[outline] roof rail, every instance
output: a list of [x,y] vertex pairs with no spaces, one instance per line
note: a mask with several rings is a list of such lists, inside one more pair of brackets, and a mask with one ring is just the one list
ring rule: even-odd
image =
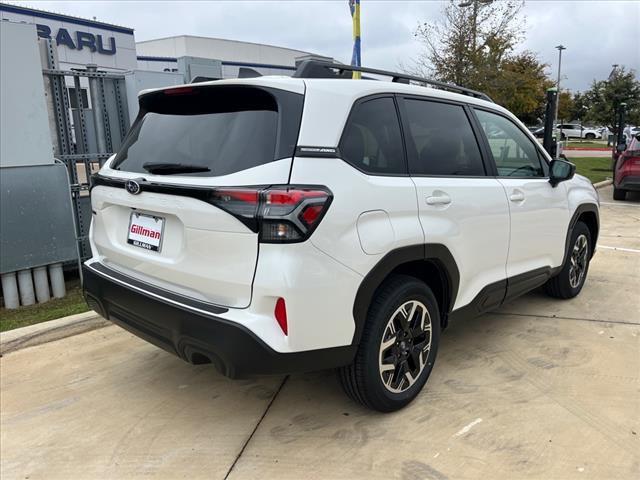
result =
[[346,79],[351,78],[350,72],[354,71],[384,76],[392,77],[392,82],[399,83],[408,84],[412,81],[430,85],[436,88],[466,95],[492,102],[494,101],[485,93],[463,87],[453,84],[407,74],[357,66],[346,65],[338,63],[314,60],[305,60],[299,64],[293,77],[300,78],[342,78]]

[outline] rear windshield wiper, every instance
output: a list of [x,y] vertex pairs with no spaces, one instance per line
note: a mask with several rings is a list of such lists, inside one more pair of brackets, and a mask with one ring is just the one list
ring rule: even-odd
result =
[[183,173],[189,173],[206,172],[210,171],[210,168],[200,165],[178,163],[158,162],[145,162],[142,166],[148,173],[163,175],[169,175]]

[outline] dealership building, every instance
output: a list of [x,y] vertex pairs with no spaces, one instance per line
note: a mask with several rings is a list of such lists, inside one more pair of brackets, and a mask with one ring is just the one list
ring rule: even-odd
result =
[[60,66],[66,69],[83,68],[88,64],[95,64],[100,69],[111,71],[148,71],[175,72],[187,74],[190,66],[197,65],[193,70],[210,78],[236,78],[241,67],[253,69],[264,75],[290,75],[295,71],[296,63],[307,58],[319,58],[330,59],[313,53],[276,46],[224,39],[185,35],[136,42],[134,28],[122,26],[4,3],[0,3],[0,20],[12,22],[34,24],[39,38],[55,39]]
[[193,57],[219,61],[221,78],[236,78],[241,67],[253,69],[264,75],[291,75],[295,70],[296,63],[309,58],[316,58],[331,59],[308,52],[275,46],[230,40],[197,36],[181,35],[136,43],[138,65],[138,69],[164,71],[175,71],[179,57]]
[[[137,114],[137,92],[147,88],[154,88],[197,81],[239,77],[240,68],[251,69],[263,75],[292,75],[300,61],[313,58],[317,59],[332,60],[331,58],[308,52],[276,46],[224,39],[185,35],[136,42],[134,28],[4,3],[0,3],[0,21],[35,26],[37,39],[49,39],[55,44],[58,68],[62,70],[83,69],[88,65],[95,65],[99,71],[121,72],[126,75],[128,112],[131,119]],[[89,83],[83,79],[80,86],[85,106],[91,106],[91,99],[88,93]],[[75,105],[75,85],[68,83],[71,104]]]

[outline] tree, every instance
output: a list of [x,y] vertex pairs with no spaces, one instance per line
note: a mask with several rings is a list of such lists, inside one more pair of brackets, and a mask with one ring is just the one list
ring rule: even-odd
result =
[[593,81],[591,88],[584,94],[585,102],[589,107],[586,116],[589,121],[599,124],[608,126],[611,131],[615,133],[617,121],[616,114],[620,103],[626,103],[626,123],[636,125],[640,124],[640,83],[634,70],[627,71],[623,66],[615,69],[607,80]]
[[531,52],[526,51],[517,55],[512,55],[503,60],[499,69],[486,73],[486,80],[484,84],[484,90],[492,99],[512,112],[526,124],[537,124],[544,115],[547,89],[553,86],[553,82],[546,77],[545,70],[545,65],[539,63],[535,55]]
[[559,95],[558,122],[569,122],[573,120],[576,120],[580,117],[576,116],[574,100],[569,90],[561,90]]
[[443,21],[421,23],[414,35],[424,44],[424,50],[414,64],[413,73],[435,77],[440,80],[454,83],[485,92],[495,101],[509,109],[524,121],[534,123],[544,114],[545,90],[553,85],[544,72],[547,65],[540,63],[534,53],[527,51],[515,55],[514,50],[523,38],[523,22],[520,12],[524,2],[520,0],[511,0],[489,3],[479,0],[467,2],[465,7],[452,0],[448,3],[443,12]]
[[518,15],[523,5],[523,1],[509,1],[484,4],[475,1],[471,1],[471,8],[460,6],[452,0],[443,10],[444,20],[436,22],[425,22],[420,25],[414,34],[424,45],[424,50],[415,63],[419,70],[433,74],[442,80],[459,84],[473,82],[475,87],[482,82],[478,71],[487,69],[482,65],[488,61],[493,65],[497,65],[507,52],[511,51],[521,38],[521,22]]
[[571,106],[569,110],[569,116],[571,120],[578,120],[584,122],[586,119],[586,115],[588,111],[588,103],[585,95],[579,92],[575,92],[571,100]]

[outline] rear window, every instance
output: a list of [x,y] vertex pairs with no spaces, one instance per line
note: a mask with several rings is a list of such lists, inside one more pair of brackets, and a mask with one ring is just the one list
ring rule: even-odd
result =
[[153,93],[140,97],[141,112],[116,157],[112,167],[119,170],[148,174],[149,165],[162,163],[205,167],[210,170],[178,174],[193,176],[220,176],[230,174],[268,163],[281,158],[292,157],[296,144],[302,109],[303,96],[295,93],[272,89],[236,86],[191,87],[187,86]]

